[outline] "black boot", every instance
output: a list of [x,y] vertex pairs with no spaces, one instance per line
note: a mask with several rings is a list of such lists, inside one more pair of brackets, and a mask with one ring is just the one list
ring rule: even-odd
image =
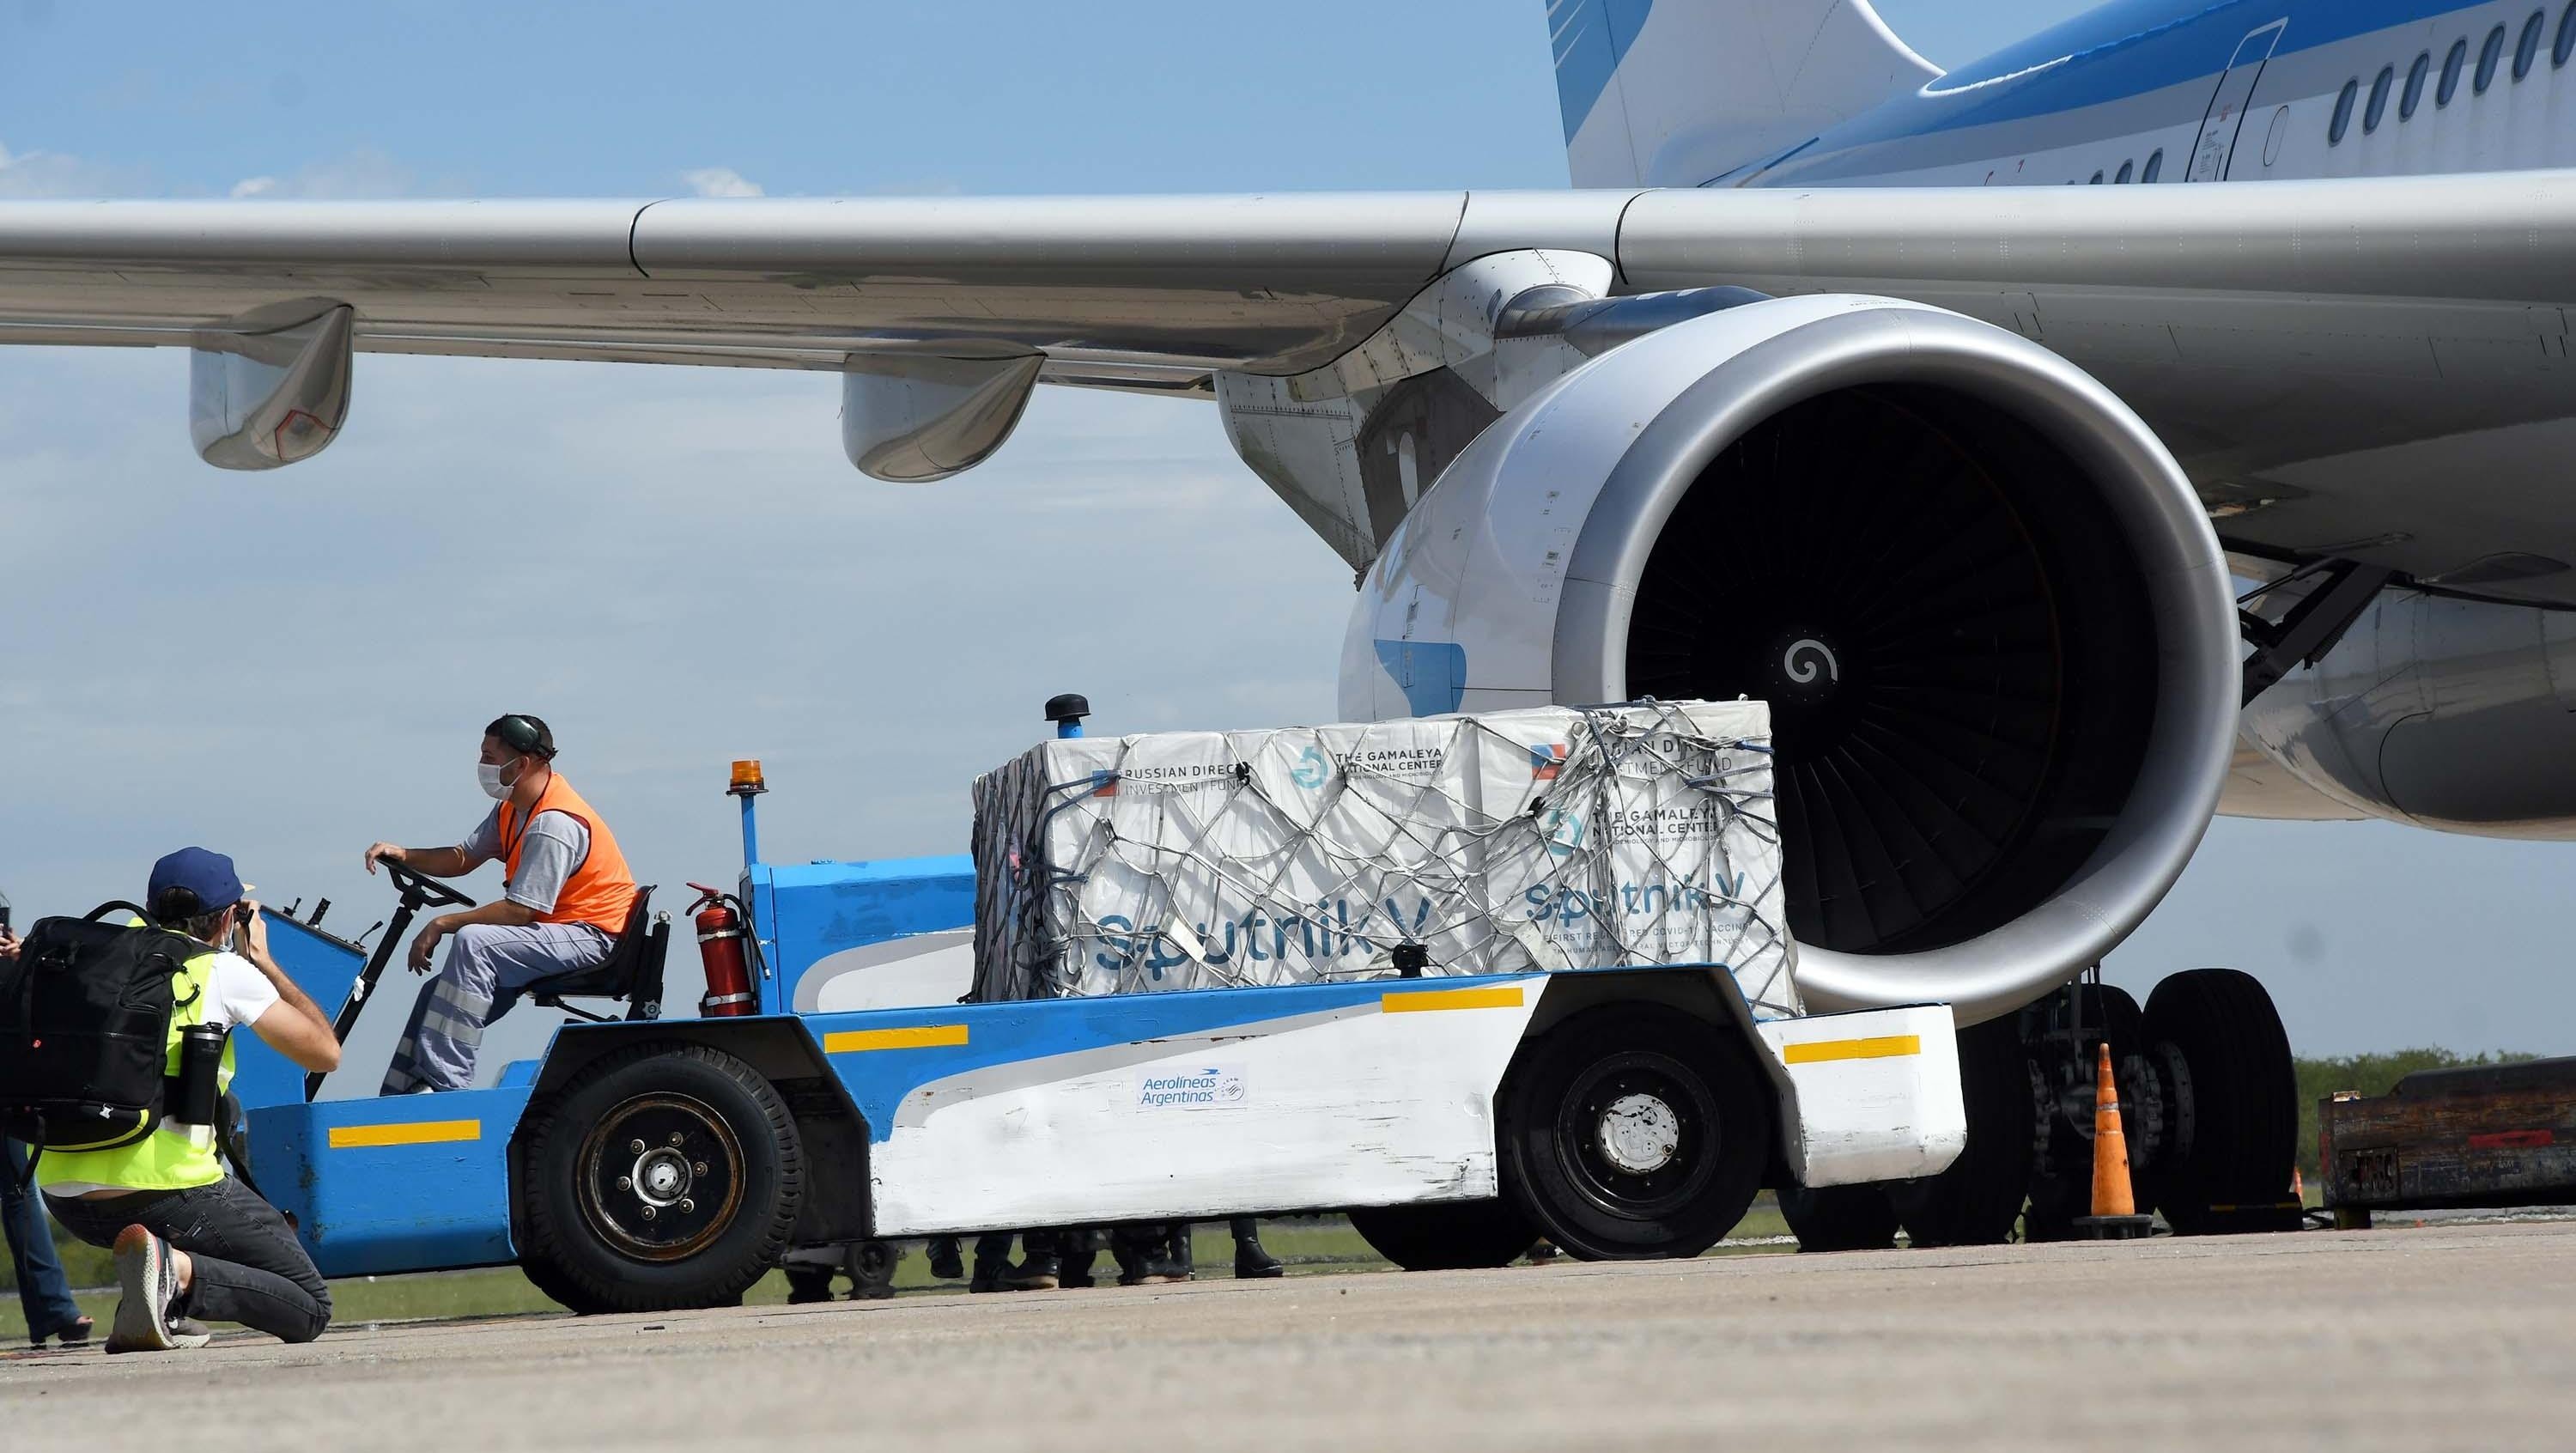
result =
[[1062,1262],[1059,1233],[1040,1230],[1022,1232],[1023,1261],[1019,1266],[1006,1270],[1001,1279],[1002,1286],[1009,1290],[1053,1290],[1059,1287]]
[[1252,1217],[1237,1217],[1228,1222],[1234,1245],[1234,1274],[1237,1279],[1274,1278],[1284,1276],[1284,1264],[1262,1247],[1258,1239],[1258,1220]]
[[970,1292],[995,1292],[1004,1290],[1003,1279],[1010,1269],[1009,1256],[1012,1239],[1011,1233],[985,1233],[976,1239],[973,1256],[973,1272],[969,1285]]
[[833,1299],[832,1288],[834,1270],[829,1267],[791,1265],[784,1268],[789,1289],[788,1304],[795,1305],[827,1302]]
[[953,1236],[931,1237],[926,1246],[930,1273],[936,1280],[951,1281],[962,1280],[966,1275],[958,1238]]
[[1064,1258],[1059,1285],[1065,1288],[1087,1289],[1097,1285],[1093,1268],[1098,1254],[1107,1244],[1107,1233],[1102,1227],[1087,1227],[1067,1231],[1064,1246]]
[[1187,1265],[1176,1259],[1173,1246],[1175,1228],[1169,1224],[1122,1227],[1113,1234],[1113,1243],[1121,1268],[1120,1285],[1127,1286],[1171,1283],[1188,1279]]

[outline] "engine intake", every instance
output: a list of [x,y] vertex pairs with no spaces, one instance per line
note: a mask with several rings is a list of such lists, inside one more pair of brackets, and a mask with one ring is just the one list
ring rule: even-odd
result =
[[1344,711],[1364,715],[1629,699],[1758,696],[1773,704],[1789,908],[1804,995],[1823,1008],[1947,1000],[1970,1022],[2015,1008],[2096,961],[2139,924],[2180,873],[2213,815],[2233,742],[2239,672],[2234,610],[2220,549],[2181,470],[2133,412],[2083,372],[2026,339],[1941,310],[1882,299],[1827,297],[1760,302],[1688,321],[1617,348],[1552,385],[1487,430],[1445,472],[1374,565],[1344,653]]

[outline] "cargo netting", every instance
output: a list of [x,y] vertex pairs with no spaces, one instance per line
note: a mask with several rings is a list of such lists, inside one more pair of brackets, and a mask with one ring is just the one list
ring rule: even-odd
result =
[[1256,986],[1395,976],[1402,945],[1418,945],[1425,975],[1472,975],[1700,962],[1729,969],[1757,1017],[1799,1013],[1783,907],[1767,708],[1761,703],[1648,703],[1598,708],[1542,709],[1339,726],[1064,739],[1043,743],[975,783],[976,1000],[1004,1000]]

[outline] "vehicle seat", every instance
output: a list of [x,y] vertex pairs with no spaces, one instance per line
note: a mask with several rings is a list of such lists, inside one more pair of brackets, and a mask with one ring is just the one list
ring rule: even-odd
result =
[[518,992],[535,1003],[592,1022],[606,1022],[608,1016],[592,1014],[563,1002],[567,998],[625,1000],[629,1005],[625,1019],[631,1022],[659,1019],[670,925],[667,913],[648,923],[652,885],[638,885],[626,927],[608,956],[598,965],[533,981]]

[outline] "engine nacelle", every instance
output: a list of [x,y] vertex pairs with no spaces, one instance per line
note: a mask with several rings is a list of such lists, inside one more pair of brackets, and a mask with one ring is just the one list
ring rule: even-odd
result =
[[2298,779],[2359,814],[2487,837],[2576,839],[2576,612],[2438,597],[2410,591],[2382,594],[2314,668],[2293,674],[2247,707],[2245,736]]
[[1610,350],[1517,406],[1466,447],[1405,521],[1367,575],[1342,658],[1342,710],[1353,719],[1629,699],[1762,697],[1773,705],[1789,909],[1804,995],[1828,1009],[1948,1000],[1967,1023],[2014,1009],[2095,962],[2141,922],[2189,861],[2214,811],[2235,738],[2240,648],[2227,568],[2193,490],[2153,433],[2108,390],[2036,343],[1955,314],[1891,299],[1829,296],[1763,301],[1679,324]]

